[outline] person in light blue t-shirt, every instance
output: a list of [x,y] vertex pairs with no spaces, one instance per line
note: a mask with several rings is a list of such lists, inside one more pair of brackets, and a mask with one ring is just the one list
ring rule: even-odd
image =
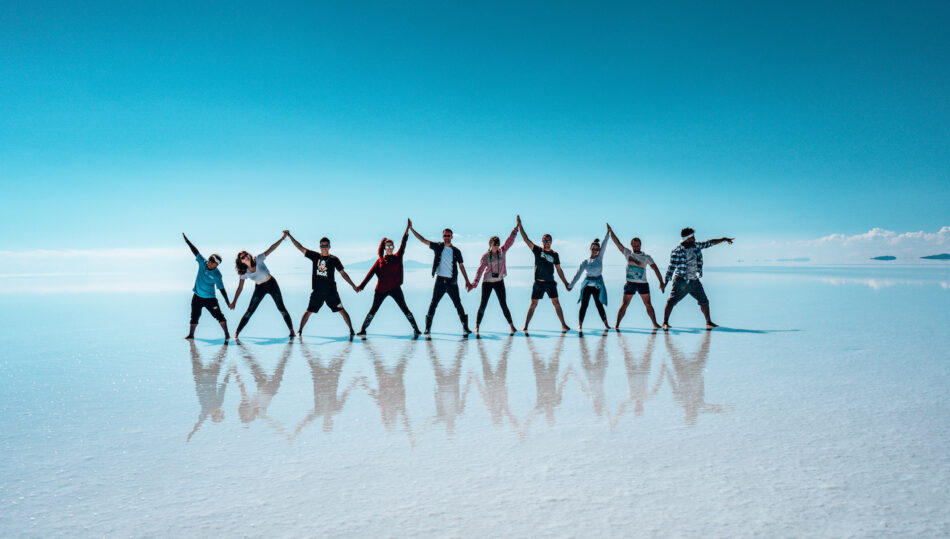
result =
[[207,309],[215,319],[219,321],[225,335],[225,345],[230,339],[226,320],[215,296],[215,289],[219,289],[227,305],[229,301],[223,282],[221,272],[217,268],[221,261],[221,257],[213,253],[207,261],[183,233],[183,238],[195,256],[198,266],[191,304],[190,330],[185,339],[193,339],[195,330],[203,308]]

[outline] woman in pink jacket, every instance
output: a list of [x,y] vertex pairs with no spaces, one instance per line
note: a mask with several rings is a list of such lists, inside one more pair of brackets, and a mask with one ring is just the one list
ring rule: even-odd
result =
[[506,302],[506,294],[504,279],[506,275],[506,253],[513,243],[518,231],[517,225],[511,232],[504,244],[502,245],[498,236],[492,236],[489,241],[489,249],[481,258],[480,264],[474,279],[468,287],[469,292],[476,287],[484,274],[481,292],[481,299],[476,318],[475,333],[478,337],[480,323],[483,317],[491,292],[495,292],[503,313],[510,327],[510,335],[516,334],[516,329],[512,322],[512,318]]

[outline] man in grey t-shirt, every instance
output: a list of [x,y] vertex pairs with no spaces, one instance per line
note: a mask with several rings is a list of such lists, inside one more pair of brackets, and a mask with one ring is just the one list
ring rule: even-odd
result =
[[662,291],[665,284],[657,266],[651,256],[641,251],[641,240],[637,236],[630,241],[631,249],[625,248],[608,223],[608,230],[612,240],[619,250],[624,254],[626,261],[626,279],[622,304],[618,312],[614,329],[619,332],[619,325],[633,296],[639,293],[655,330],[660,328],[655,316],[655,312],[650,297],[650,290],[645,271],[646,267],[651,267],[656,275]]

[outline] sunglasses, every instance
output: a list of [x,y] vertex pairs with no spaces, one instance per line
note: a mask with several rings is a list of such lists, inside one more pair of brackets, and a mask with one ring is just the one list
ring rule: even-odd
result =
[[329,248],[330,246],[330,244],[320,244],[320,248]]
[[542,243],[550,243],[553,241],[550,239],[544,239],[543,238]]
[[452,236],[452,234],[443,234],[443,238],[451,238]]

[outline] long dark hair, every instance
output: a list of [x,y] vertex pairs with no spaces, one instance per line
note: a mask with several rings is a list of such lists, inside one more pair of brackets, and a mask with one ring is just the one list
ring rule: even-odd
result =
[[385,247],[386,243],[393,241],[386,237],[383,237],[380,242],[378,249],[378,257],[385,261]]
[[[245,275],[248,269],[248,266],[242,262],[242,256],[245,255],[251,256],[247,251],[242,251],[237,254],[236,258],[235,263],[236,270],[239,275]],[[251,257],[253,264],[255,260]]]

